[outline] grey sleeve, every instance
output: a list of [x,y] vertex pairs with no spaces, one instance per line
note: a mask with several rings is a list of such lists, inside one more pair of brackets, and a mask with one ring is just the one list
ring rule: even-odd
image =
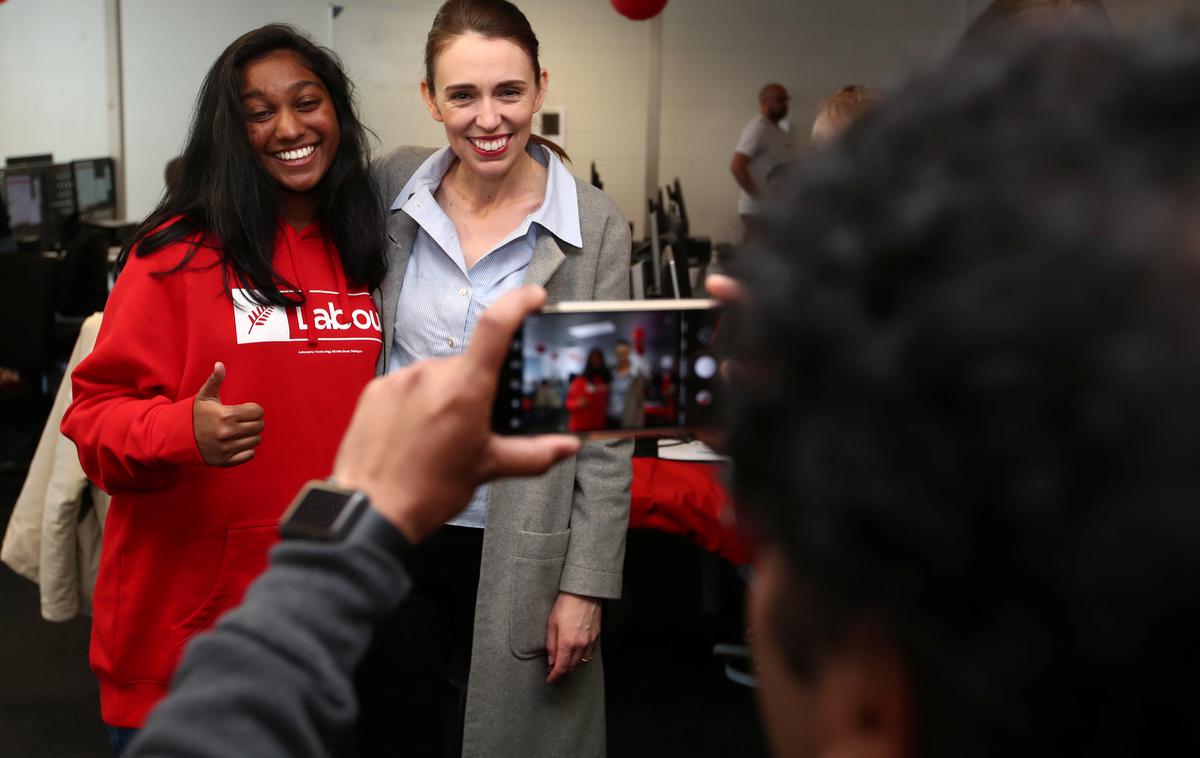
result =
[[[559,586],[560,591],[596,597],[615,598],[620,596],[626,536],[629,516],[633,442],[629,440],[587,441],[577,456],[571,518],[571,536]],[[593,298],[597,300],[620,300],[629,298],[629,277],[631,246],[628,224],[612,201],[600,248]]]
[[357,717],[352,677],[377,624],[384,620],[408,592],[409,579],[400,562],[385,552],[369,546],[285,541],[272,551],[270,569],[252,584],[242,605],[222,618],[216,628],[190,643],[167,696],[151,714],[127,754],[133,758],[148,756],[327,756],[333,737]]

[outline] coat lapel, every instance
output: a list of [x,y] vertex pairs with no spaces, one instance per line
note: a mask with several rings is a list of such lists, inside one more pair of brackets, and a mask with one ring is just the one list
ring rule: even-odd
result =
[[524,284],[544,287],[565,259],[565,255],[561,248],[558,240],[551,233],[539,234]]
[[392,210],[387,225],[387,271],[378,291],[379,297],[378,309],[381,315],[384,342],[376,374],[386,373],[394,339],[394,329],[397,306],[405,272],[410,258],[418,224],[403,210]]

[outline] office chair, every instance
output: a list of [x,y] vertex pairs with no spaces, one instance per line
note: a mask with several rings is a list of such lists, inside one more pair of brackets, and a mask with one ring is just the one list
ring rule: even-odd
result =
[[39,255],[7,254],[0,256],[0,326],[0,365],[17,370],[35,380],[26,383],[42,401],[49,398],[50,375],[57,357],[55,353],[55,310],[59,261]]

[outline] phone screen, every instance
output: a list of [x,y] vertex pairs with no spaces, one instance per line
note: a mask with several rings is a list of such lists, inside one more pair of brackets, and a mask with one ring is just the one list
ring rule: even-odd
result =
[[704,300],[605,302],[554,305],[526,319],[515,335],[506,364],[502,368],[493,416],[493,429],[504,434],[576,433],[597,436],[659,435],[715,426],[717,415],[718,360],[714,348],[721,312],[716,302]]

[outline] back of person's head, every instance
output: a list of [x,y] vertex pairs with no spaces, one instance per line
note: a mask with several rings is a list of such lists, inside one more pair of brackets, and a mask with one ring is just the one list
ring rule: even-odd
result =
[[785,555],[790,580],[766,599],[768,620],[755,635],[780,647],[790,677],[809,688],[856,630],[874,629],[891,641],[901,661],[912,724],[906,754],[928,757],[1200,754],[1200,731],[1194,727],[1200,631],[1200,339],[1200,27],[1188,25],[1134,42],[1091,30],[1061,29],[969,51],[893,94],[874,114],[803,165],[783,212],[772,218],[757,250],[742,259],[747,299],[731,316],[736,352],[729,432],[738,501],[766,547]]
[[176,156],[167,162],[164,168],[164,185],[166,193],[170,193],[172,189],[178,186],[182,169],[182,156]]
[[882,97],[878,90],[862,85],[848,85],[821,103],[818,107],[811,134],[811,141],[815,146],[828,143],[845,130],[849,125],[878,104]]
[[1111,23],[1103,0],[993,0],[969,26],[965,35],[967,39],[975,39],[1013,31],[1080,23],[1107,27]]
[[[243,73],[250,64],[279,51],[293,53],[321,82],[337,113],[339,140],[337,154],[316,189],[318,218],[325,224],[339,252],[349,282],[373,287],[383,278],[382,244],[383,218],[369,172],[370,144],[355,106],[353,85],[334,52],[318,45],[300,30],[286,24],[269,24],[241,35],[220,54],[205,76],[197,97],[187,140],[174,170],[169,172],[165,198],[134,235],[138,255],[153,253],[168,245],[198,234],[216,239],[227,267],[227,286],[233,283],[255,292],[265,301],[286,304],[295,300],[280,291],[292,288],[270,269],[279,210],[277,185],[262,167],[248,140],[243,92]],[[131,248],[122,251],[122,265]]]

